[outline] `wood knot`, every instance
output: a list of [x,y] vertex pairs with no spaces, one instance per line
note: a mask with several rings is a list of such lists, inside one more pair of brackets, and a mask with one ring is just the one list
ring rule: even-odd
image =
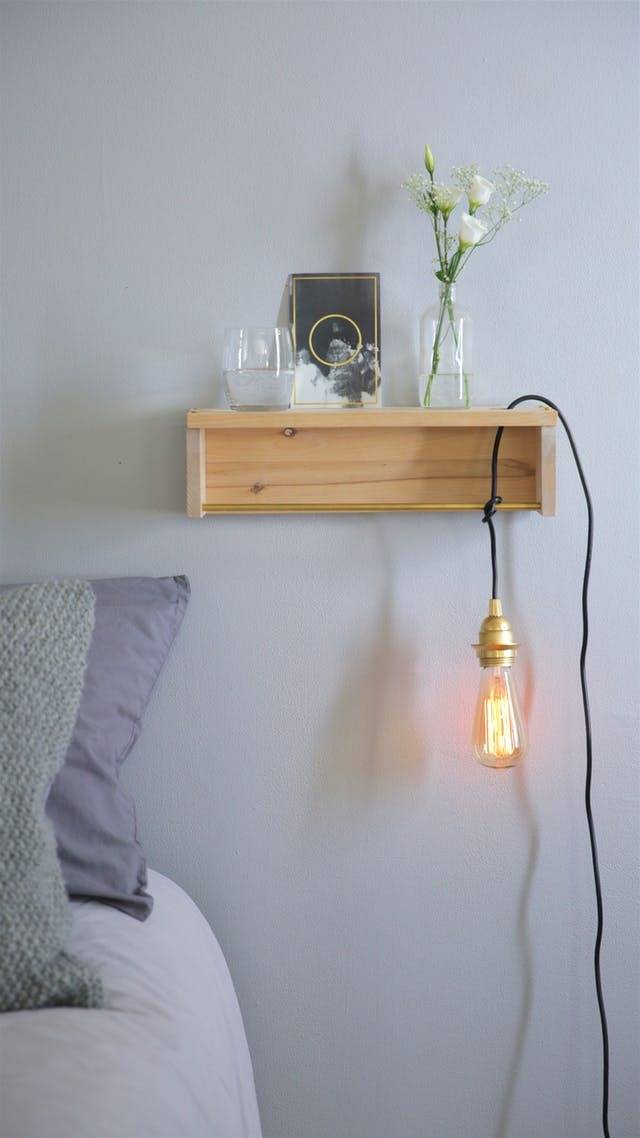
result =
[[288,438],[293,438],[296,434],[296,429],[290,427],[286,427],[283,431],[284,436]]
[[258,481],[253,484],[250,488],[250,492],[257,495],[265,488],[263,483]]

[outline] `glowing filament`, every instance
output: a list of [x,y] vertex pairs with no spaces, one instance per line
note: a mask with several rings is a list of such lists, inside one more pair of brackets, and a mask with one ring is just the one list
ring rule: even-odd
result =
[[476,756],[481,763],[494,767],[508,767],[516,764],[523,757],[526,744],[524,728],[510,669],[497,667],[482,668],[480,688],[474,724],[473,741]]

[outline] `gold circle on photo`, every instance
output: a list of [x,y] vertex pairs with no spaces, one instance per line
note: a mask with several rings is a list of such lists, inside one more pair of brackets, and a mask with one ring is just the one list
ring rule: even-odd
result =
[[[331,368],[338,366],[344,366],[352,362],[357,356],[363,344],[361,332],[356,322],[351,318],[343,314],[337,313],[333,313],[322,317],[314,324],[309,334],[309,347],[313,356],[321,363]],[[358,343],[356,348],[352,355],[346,359],[338,362],[325,360],[316,352],[313,346],[313,338],[317,328],[326,321],[332,319],[341,319],[346,321],[353,326],[356,331],[358,338]]]

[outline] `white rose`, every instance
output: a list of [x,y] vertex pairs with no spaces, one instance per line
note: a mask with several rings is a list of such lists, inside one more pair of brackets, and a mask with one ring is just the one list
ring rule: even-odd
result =
[[486,235],[488,227],[476,218],[465,212],[461,217],[461,222],[459,232],[459,239],[460,245],[463,249],[475,246]]
[[479,207],[487,204],[495,188],[491,182],[479,175],[475,175],[470,184],[468,190],[468,198],[470,207],[475,210]]

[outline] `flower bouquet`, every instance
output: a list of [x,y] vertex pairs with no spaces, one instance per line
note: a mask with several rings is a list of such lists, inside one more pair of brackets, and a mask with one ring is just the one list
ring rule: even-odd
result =
[[[503,227],[526,205],[548,191],[548,184],[507,166],[497,169],[490,180],[482,176],[475,165],[454,168],[450,185],[435,181],[435,158],[427,144],[424,154],[425,172],[413,174],[403,183],[403,187],[420,210],[428,215],[433,229],[436,253],[434,275],[440,283],[439,303],[433,311],[426,313],[422,328],[420,402],[426,408],[436,405],[470,406],[470,348],[468,332],[469,319],[455,307],[455,283],[476,249],[492,242]],[[452,216],[461,199],[466,196],[466,206],[455,229]]]

